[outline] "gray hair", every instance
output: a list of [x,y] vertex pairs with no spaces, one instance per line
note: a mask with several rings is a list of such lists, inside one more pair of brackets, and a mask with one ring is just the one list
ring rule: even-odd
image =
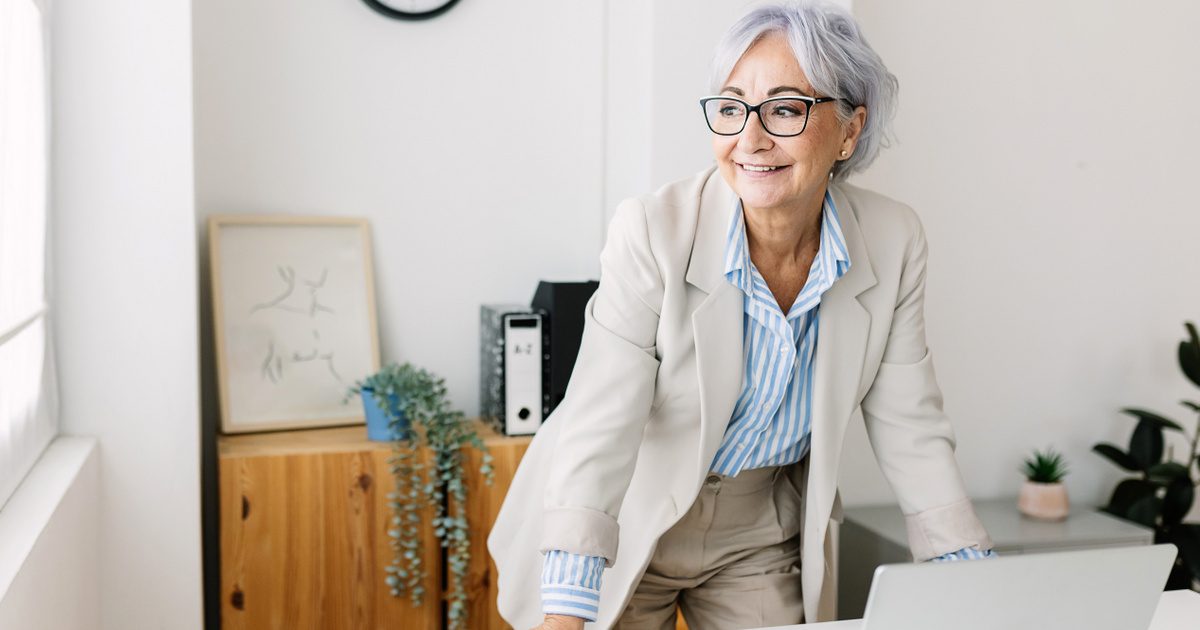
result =
[[843,124],[850,119],[855,106],[862,105],[867,108],[867,118],[854,153],[848,159],[835,162],[832,175],[835,180],[844,180],[849,174],[866,169],[876,159],[881,147],[890,146],[890,125],[897,106],[898,81],[867,42],[854,18],[842,7],[821,2],[803,1],[758,7],[748,13],[729,29],[716,48],[711,68],[710,82],[714,94],[720,91],[736,63],[754,43],[768,33],[780,33],[785,35],[799,64],[813,88],[821,93],[846,100],[836,102],[838,116]]

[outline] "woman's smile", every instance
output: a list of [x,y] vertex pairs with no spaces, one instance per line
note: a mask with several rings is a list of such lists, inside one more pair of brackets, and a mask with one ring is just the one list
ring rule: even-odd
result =
[[790,165],[771,165],[765,164],[743,163],[738,162],[739,172],[741,176],[757,180],[766,179],[786,173],[790,169]]

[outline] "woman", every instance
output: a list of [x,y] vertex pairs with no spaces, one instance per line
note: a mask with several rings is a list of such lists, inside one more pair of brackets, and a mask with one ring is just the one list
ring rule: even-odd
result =
[[488,542],[498,568],[500,613],[517,628],[581,628],[588,619],[602,627],[671,628],[677,603],[692,628],[736,628],[827,620],[831,609],[829,520],[841,520],[836,482],[844,430],[855,410],[861,410],[875,454],[906,515],[911,549],[916,560],[982,557],[991,547],[963,489],[924,334],[925,238],[918,218],[907,206],[843,182],[874,160],[895,105],[896,83],[846,12],[831,6],[802,4],[757,8],[732,27],[715,55],[713,96],[701,100],[718,167],[618,206],[602,255],[600,287],[588,304],[581,350],[566,397],[536,435],[518,470]]

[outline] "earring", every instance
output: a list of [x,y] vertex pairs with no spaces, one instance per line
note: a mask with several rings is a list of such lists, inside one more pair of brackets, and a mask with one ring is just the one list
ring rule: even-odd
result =
[[841,157],[845,157],[847,156],[847,152],[846,150],[842,150],[840,153]]

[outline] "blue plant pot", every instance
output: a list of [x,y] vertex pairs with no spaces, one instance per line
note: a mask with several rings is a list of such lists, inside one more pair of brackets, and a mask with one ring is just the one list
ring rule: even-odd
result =
[[402,411],[399,397],[394,394],[389,396],[389,405],[394,414],[400,417],[397,427],[398,435],[394,435],[392,429],[389,425],[389,419],[377,401],[372,388],[362,388],[361,393],[365,413],[368,437],[372,441],[390,441],[407,436],[409,424]]

